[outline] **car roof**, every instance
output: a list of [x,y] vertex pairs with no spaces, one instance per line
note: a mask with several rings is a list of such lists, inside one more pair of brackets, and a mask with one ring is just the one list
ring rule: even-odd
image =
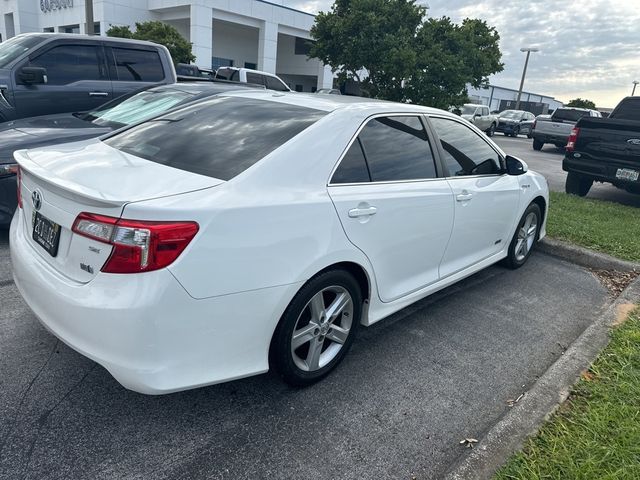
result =
[[175,90],[182,91],[196,95],[196,94],[212,92],[224,92],[249,89],[249,88],[237,83],[233,84],[219,82],[201,81],[195,81],[191,82],[180,82],[169,84],[156,85],[148,89],[155,91],[170,90]]
[[342,95],[318,95],[311,93],[285,92],[276,92],[267,90],[247,89],[228,93],[224,95],[270,101],[329,112],[341,110],[353,110],[371,114],[380,113],[409,113],[442,114],[455,118],[459,118],[458,116],[439,109],[412,104],[392,102],[361,97]]
[[137,44],[142,44],[156,47],[160,47],[160,45],[156,43],[148,41],[115,37],[107,37],[95,35],[94,36],[88,35],[68,33],[46,32],[39,32],[35,33],[24,33],[19,36],[32,36],[50,40],[57,39],[90,40],[104,41],[120,43]]

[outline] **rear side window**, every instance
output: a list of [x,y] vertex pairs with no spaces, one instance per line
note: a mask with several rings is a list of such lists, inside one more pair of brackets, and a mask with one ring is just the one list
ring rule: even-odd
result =
[[120,81],[130,81],[153,82],[162,81],[164,78],[164,73],[160,57],[158,52],[154,50],[143,50],[113,47],[112,49],[116,64],[117,79]]
[[99,47],[94,45],[60,45],[54,47],[30,61],[30,66],[46,68],[47,74],[47,79],[49,84],[56,85],[64,85],[83,80],[105,80],[107,79],[103,72],[102,64],[99,54]]
[[206,100],[141,124],[105,140],[106,144],[125,152],[158,163],[191,172],[224,180],[233,178],[300,133],[325,115],[323,111],[268,101],[235,97],[225,97]]
[[562,121],[577,122],[581,118],[585,116],[590,116],[589,111],[574,110],[568,109],[557,109],[552,116],[553,121]]
[[338,184],[349,183],[361,183],[370,182],[371,180],[363,150],[359,139],[356,139],[343,158],[338,168],[335,172],[330,183]]
[[435,165],[427,134],[418,116],[392,116],[377,118],[370,120],[363,129],[359,136],[368,165],[372,181],[394,181],[436,178]]

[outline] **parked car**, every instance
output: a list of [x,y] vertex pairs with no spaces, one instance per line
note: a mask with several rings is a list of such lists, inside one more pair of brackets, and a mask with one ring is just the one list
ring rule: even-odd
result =
[[65,343],[104,366],[123,386],[142,393],[159,394],[240,378],[274,369],[290,384],[307,385],[324,377],[340,362],[352,344],[360,324],[371,325],[410,304],[501,260],[513,269],[525,264],[537,240],[544,236],[548,201],[547,183],[541,175],[528,171],[524,162],[507,155],[476,127],[450,113],[421,106],[326,95],[250,91],[228,93],[185,106],[107,137],[14,153],[20,168],[20,207],[11,224],[10,247],[15,285],[41,322]]
[[532,133],[533,139],[533,149],[539,151],[547,143],[552,143],[558,148],[564,148],[567,143],[570,134],[577,121],[583,117],[602,117],[599,111],[580,108],[558,108],[553,113],[550,118],[540,118],[536,121],[534,129]]
[[490,137],[495,133],[498,121],[498,117],[489,113],[489,109],[487,106],[474,104],[465,104],[460,110],[460,116],[466,120],[467,120],[483,131]]
[[499,114],[496,131],[501,132],[506,136],[508,135],[516,137],[520,134],[524,134],[530,136],[535,116],[530,112],[519,110],[505,110]]
[[91,110],[112,99],[144,86],[162,83],[175,83],[176,76],[171,56],[165,47],[155,43],[119,38],[70,34],[31,33],[16,36],[0,44],[0,122],[16,119],[48,114]]
[[13,151],[20,149],[40,147],[98,137],[110,132],[155,116],[177,106],[219,93],[249,87],[235,84],[211,84],[207,82],[195,82],[147,87],[120,97],[88,113],[70,113],[56,114],[11,121],[0,124],[0,228],[8,227],[17,205],[15,174],[18,166],[13,159]]
[[319,89],[314,93],[319,94],[325,94],[342,95],[341,91],[338,89],[330,88],[332,89],[326,88],[324,89]]
[[213,79],[215,78],[215,71],[192,64],[182,63],[178,63],[175,67],[176,72],[177,76],[188,77],[200,78]]
[[594,181],[610,183],[631,193],[640,194],[640,97],[627,97],[621,101],[608,118],[601,118],[586,116],[578,120],[569,137],[562,169],[568,172],[565,187],[567,193],[583,196],[587,195]]
[[277,76],[266,72],[244,68],[228,67],[221,67],[216,70],[216,79],[226,80],[243,83],[249,83],[253,84],[264,85],[266,89],[287,92],[291,91],[289,87]]

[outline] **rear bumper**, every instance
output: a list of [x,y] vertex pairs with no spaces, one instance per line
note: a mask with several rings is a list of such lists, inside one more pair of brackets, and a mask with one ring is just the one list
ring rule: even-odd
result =
[[89,283],[81,284],[62,276],[40,258],[25,236],[22,215],[16,215],[11,225],[10,244],[14,280],[23,298],[43,325],[58,338],[75,350],[102,365],[126,388],[145,394],[162,394],[235,379],[267,371],[270,340],[276,325],[293,292],[298,291],[296,284],[199,300],[191,298],[168,270],[132,275],[99,274]]
[[534,129],[532,136],[535,140],[540,141],[544,143],[550,143],[554,144],[558,146],[565,146],[568,141],[568,135],[554,135],[536,132]]
[[630,187],[640,189],[640,179],[636,181],[621,180],[616,178],[616,173],[619,168],[631,169],[640,171],[640,162],[637,166],[625,164],[608,159],[602,159],[596,160],[583,157],[574,159],[572,155],[565,155],[562,166],[564,171],[582,174],[590,177],[597,181],[611,183],[621,188],[626,188]]
[[15,174],[7,177],[0,178],[0,228],[6,228],[10,225],[13,214],[17,206],[16,178]]

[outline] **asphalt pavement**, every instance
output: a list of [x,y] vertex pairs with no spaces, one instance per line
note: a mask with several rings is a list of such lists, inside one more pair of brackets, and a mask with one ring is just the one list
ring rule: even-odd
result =
[[509,411],[508,400],[518,398],[596,318],[609,301],[607,292],[589,271],[536,252],[527,264],[516,272],[495,265],[368,328],[363,328],[342,365],[323,382],[305,389],[290,389],[271,374],[160,397],[143,396],[124,389],[101,367],[73,351],[46,332],[21,299],[11,279],[6,235],[0,232],[0,479],[9,479],[253,479],[380,479],[439,478],[469,450],[459,443],[464,438],[479,438]]
[[[492,139],[506,152],[522,159],[528,164],[529,168],[542,174],[547,178],[551,190],[561,192],[565,191],[566,172],[562,171],[563,150],[557,148],[553,145],[546,144],[540,152],[532,149],[532,140],[522,136],[515,138],[505,136],[497,132]],[[587,197],[604,200],[612,201],[627,205],[640,207],[640,195],[632,194],[617,188],[610,184],[595,182]]]

